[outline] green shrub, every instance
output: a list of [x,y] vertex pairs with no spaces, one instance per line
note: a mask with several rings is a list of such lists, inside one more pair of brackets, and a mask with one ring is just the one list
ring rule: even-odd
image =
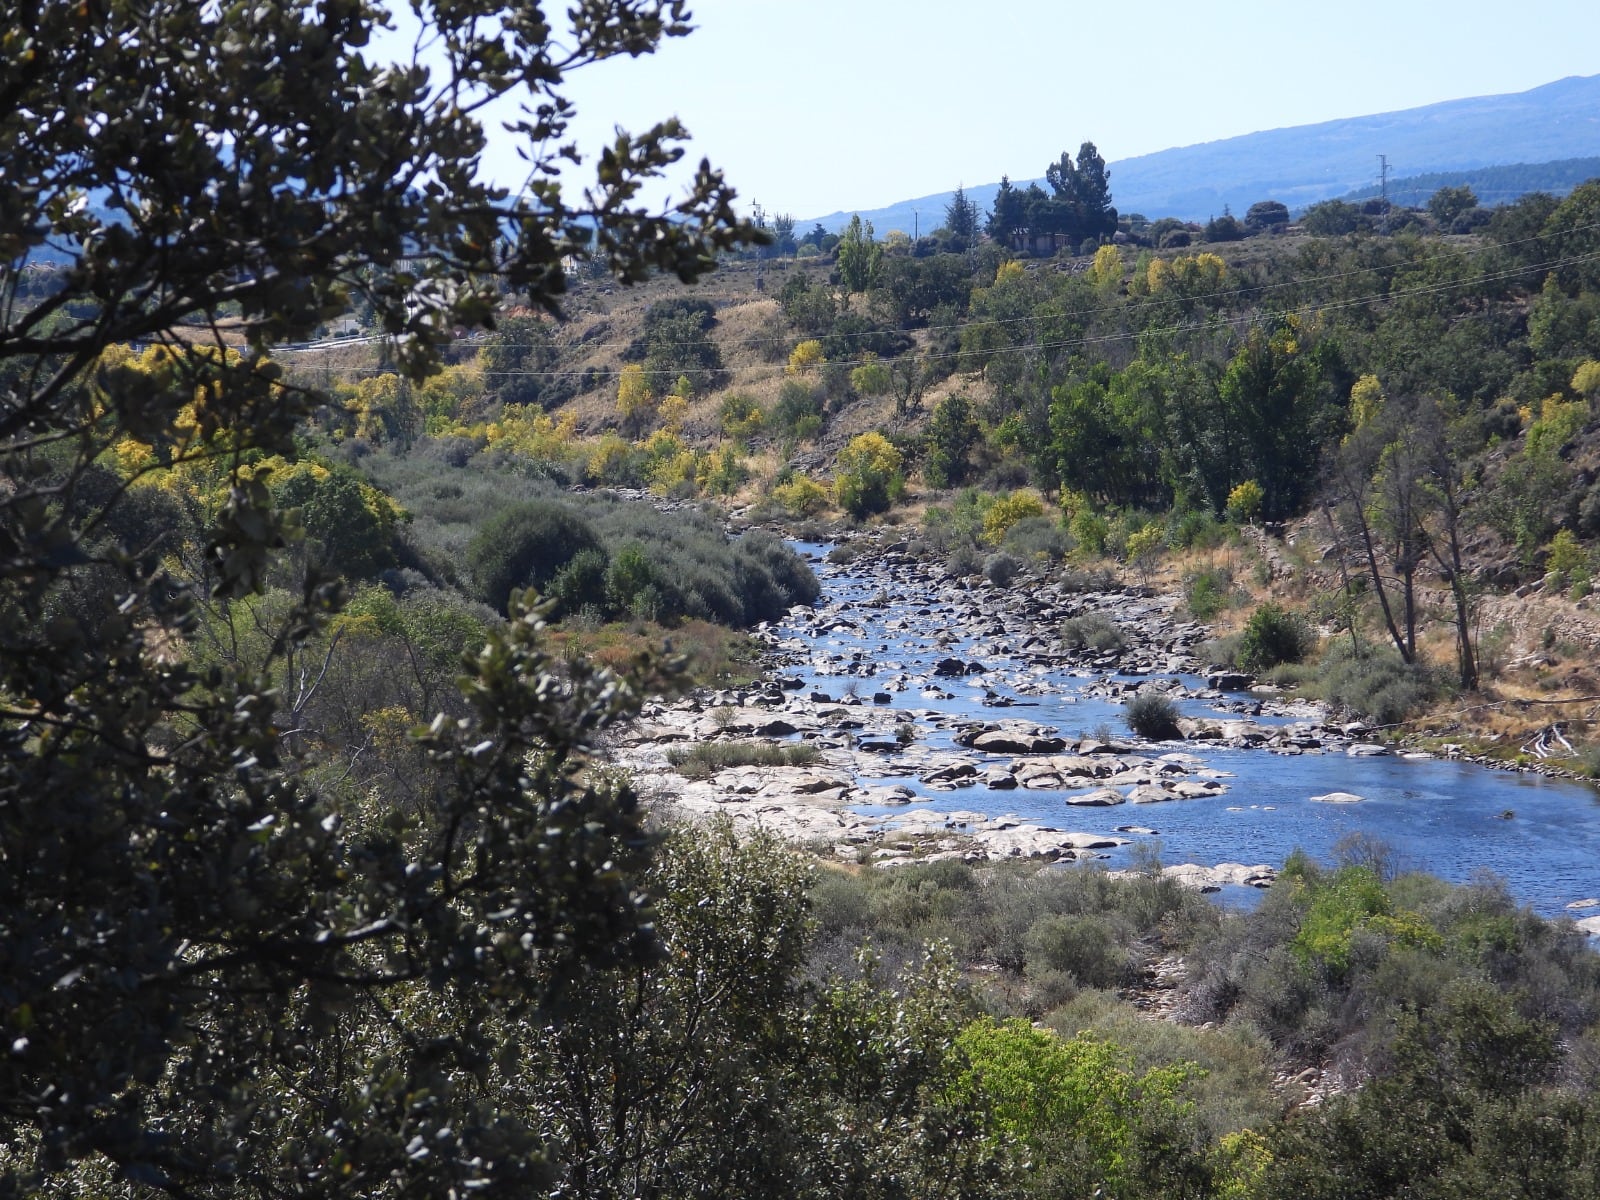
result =
[[959,546],[950,552],[947,558],[945,570],[947,575],[955,577],[965,577],[979,573],[983,568],[984,556],[973,546]]
[[1324,656],[1320,679],[1316,686],[1322,697],[1332,704],[1348,710],[1377,725],[1394,725],[1423,708],[1439,695],[1445,687],[1443,677],[1419,664],[1406,665],[1392,649],[1364,646],[1358,654],[1345,639],[1333,644]]
[[1124,647],[1126,640],[1121,628],[1111,619],[1099,612],[1090,612],[1066,620],[1061,627],[1062,642],[1066,648],[1074,650],[1092,649],[1103,652],[1120,650]]
[[1170,698],[1158,692],[1143,691],[1127,704],[1124,715],[1124,719],[1129,729],[1137,735],[1150,740],[1171,740],[1182,737],[1178,724],[1178,710]]
[[753,530],[743,534],[732,543],[733,569],[742,586],[745,624],[779,620],[792,606],[813,604],[820,595],[820,583],[805,562],[782,540],[765,531]]
[[1000,548],[1004,551],[1027,560],[1058,562],[1067,554],[1070,544],[1065,532],[1056,520],[1041,515],[1019,519],[1006,530]]
[[767,424],[786,443],[792,444],[812,438],[820,431],[823,423],[823,412],[821,399],[811,387],[797,379],[789,378],[780,387],[778,399],[768,417]]
[[659,619],[662,599],[662,590],[657,583],[655,568],[643,546],[636,542],[629,542],[618,551],[608,566],[605,582],[607,606],[610,612],[627,612],[646,619]]
[[562,618],[589,608],[603,617],[608,614],[608,560],[605,551],[598,547],[587,547],[576,554],[553,576],[545,595],[555,606],[555,615]]
[[1129,970],[1129,955],[1120,945],[1113,927],[1104,917],[1053,915],[1039,920],[1028,931],[1024,941],[1028,954],[1028,964],[1070,974],[1080,986],[1107,989],[1126,983]]
[[1092,556],[1102,555],[1106,552],[1110,530],[1110,526],[1104,517],[1085,507],[1072,516],[1069,523],[1069,530],[1077,545],[1084,554]]
[[1116,580],[1110,570],[1103,568],[1090,569],[1084,568],[1064,570],[1058,580],[1061,590],[1074,593],[1103,592],[1113,589],[1116,585]]
[[1235,661],[1242,670],[1260,672],[1282,663],[1301,662],[1315,646],[1315,635],[1303,618],[1269,601],[1258,607],[1245,626],[1236,653]]
[[1008,587],[1022,570],[1022,564],[1014,557],[1008,554],[1000,553],[991,556],[985,560],[983,567],[986,578],[997,587]]
[[516,589],[532,587],[544,591],[556,574],[580,551],[600,548],[600,539],[591,525],[568,506],[552,500],[530,500],[504,510],[484,524],[467,549],[468,565],[477,584],[479,597],[502,613],[506,612],[510,594]]
[[766,417],[765,413],[754,398],[742,391],[731,391],[723,398],[719,410],[719,422],[724,435],[737,440],[746,440],[759,432]]
[[1166,529],[1166,539],[1168,546],[1175,550],[1213,547],[1221,544],[1228,531],[1206,509],[1174,509],[1167,520]]
[[724,769],[742,766],[808,766],[818,761],[820,754],[816,747],[803,743],[778,743],[753,741],[708,741],[673,746],[668,749],[668,761],[684,776],[694,778],[703,778]]
[[1192,573],[1183,580],[1183,589],[1186,607],[1193,618],[1198,621],[1209,621],[1230,604],[1232,581],[1226,572],[1212,569]]

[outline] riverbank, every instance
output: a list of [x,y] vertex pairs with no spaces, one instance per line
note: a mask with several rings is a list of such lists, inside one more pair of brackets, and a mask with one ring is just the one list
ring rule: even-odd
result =
[[[821,545],[803,546],[824,582],[823,600],[759,631],[771,669],[761,684],[650,705],[614,748],[654,806],[695,818],[723,813],[740,826],[765,828],[836,861],[888,865],[951,858],[976,863],[1015,859],[1098,862],[1113,870],[1146,869],[1158,857],[1170,873],[1204,889],[1261,887],[1294,848],[1330,857],[1340,839],[1359,832],[1393,842],[1409,863],[1463,880],[1479,865],[1515,874],[1528,866],[1530,836],[1545,858],[1600,841],[1600,826],[1588,793],[1559,794],[1536,776],[1514,776],[1379,742],[1364,725],[1334,720],[1322,709],[1208,670],[1200,651],[1209,631],[1186,618],[1174,595],[1067,571],[996,587],[980,576],[948,578],[940,565],[919,560],[889,531],[860,537],[830,563]],[[670,758],[690,746],[804,746],[804,765],[752,765],[749,753],[725,756],[744,763],[681,775]],[[1122,706],[1141,691],[1157,691],[1177,706],[1183,739],[1148,743],[1125,732]],[[1600,893],[1600,881],[1586,861],[1563,861],[1530,889],[1551,914]],[[1106,648],[1065,646],[1061,626],[1087,620],[1115,630]]]

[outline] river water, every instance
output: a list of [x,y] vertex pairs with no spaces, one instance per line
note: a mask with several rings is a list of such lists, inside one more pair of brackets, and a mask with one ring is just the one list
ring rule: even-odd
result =
[[[1600,792],[1588,785],[1443,759],[1388,756],[1350,757],[1340,748],[1298,755],[1174,742],[1149,748],[1154,753],[1181,751],[1230,776],[1226,795],[1164,803],[1093,808],[1067,806],[1059,790],[990,791],[981,785],[933,792],[914,778],[875,775],[864,784],[905,783],[933,810],[1009,814],[1059,828],[1112,835],[1123,824],[1155,829],[1108,853],[1108,867],[1132,865],[1137,846],[1156,843],[1162,862],[1280,864],[1298,847],[1323,862],[1332,860],[1337,842],[1355,832],[1382,839],[1403,868],[1419,869],[1460,884],[1485,871],[1503,878],[1516,898],[1545,916],[1594,916],[1600,908],[1567,909],[1572,902],[1600,897]],[[895,707],[984,721],[1015,717],[1053,728],[1068,739],[1111,730],[1126,737],[1120,704],[1084,695],[1085,684],[1103,676],[1034,666],[989,654],[979,639],[964,636],[923,598],[894,598],[875,606],[864,603],[884,590],[881,575],[837,568],[822,561],[824,546],[799,543],[823,582],[822,606],[845,602],[856,630],[836,629],[812,640],[805,660],[785,673],[800,675],[806,687],[834,694],[854,686],[869,695],[887,675],[907,674],[910,686],[894,696]],[[933,663],[950,655],[983,661],[986,673],[949,680],[933,678]],[[930,749],[954,749],[950,730],[924,727],[919,736]],[[869,663],[873,674],[855,683],[839,675],[839,661]],[[1186,716],[1217,712],[1214,701],[1189,699],[1178,702]],[[1309,799],[1333,791],[1363,796],[1361,803],[1332,804]],[[1205,686],[1199,678],[1176,676],[1193,688]],[[1245,903],[1248,895],[1227,895],[1224,900]],[[779,632],[801,636],[800,625]]]

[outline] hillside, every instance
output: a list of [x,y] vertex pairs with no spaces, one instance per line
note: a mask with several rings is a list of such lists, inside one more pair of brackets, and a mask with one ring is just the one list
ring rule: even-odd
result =
[[[1378,174],[1378,155],[1387,154],[1392,171],[1409,176],[1430,172],[1460,171],[1505,164],[1536,164],[1591,155],[1600,143],[1600,75],[1562,79],[1525,92],[1452,100],[1416,108],[1271,130],[1110,162],[1113,197],[1120,212],[1203,221],[1228,209],[1241,214],[1254,202],[1271,197],[1298,209],[1370,185]],[[929,232],[940,223],[951,193],[940,193],[861,213],[881,233],[894,229]],[[993,203],[997,182],[966,186],[967,197],[987,209]],[[816,221],[835,231],[849,220],[849,211],[800,221],[804,229]],[[1068,147],[1040,146],[1041,164]],[[1024,172],[1037,164],[1022,164],[1012,183],[1025,187]],[[1485,201],[1515,199],[1509,196],[1484,196]]]

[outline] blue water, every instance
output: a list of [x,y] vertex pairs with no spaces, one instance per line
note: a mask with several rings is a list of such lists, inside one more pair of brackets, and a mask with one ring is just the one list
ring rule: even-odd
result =
[[[1382,840],[1405,868],[1424,870],[1459,884],[1484,871],[1503,878],[1516,898],[1548,917],[1566,915],[1572,901],[1600,896],[1600,793],[1588,785],[1441,759],[1347,756],[1341,748],[1298,755],[1174,743],[1147,747],[1147,753],[1180,752],[1203,760],[1204,767],[1229,773],[1227,793],[1218,797],[1098,808],[1069,807],[1058,790],[993,790],[977,785],[949,791],[931,790],[914,778],[870,777],[865,784],[904,783],[916,790],[919,806],[1017,816],[1065,830],[1112,834],[1120,824],[1155,828],[1156,836],[1128,835],[1133,843],[1108,853],[1107,866],[1130,865],[1137,845],[1158,840],[1162,862],[1280,864],[1297,848],[1328,862],[1341,838],[1359,832]],[[819,565],[825,605],[845,599],[859,631],[833,630],[809,642],[809,663],[796,663],[783,673],[800,676],[806,687],[838,696],[851,687],[866,699],[897,673],[912,676],[907,688],[893,693],[893,707],[979,720],[1019,719],[1054,728],[1067,739],[1108,729],[1125,737],[1121,704],[1081,694],[1094,673],[1039,670],[1009,656],[980,653],[987,640],[960,636],[924,597],[893,595],[883,608],[861,603],[880,591],[881,579]],[[934,680],[931,665],[946,655],[979,660],[989,668],[986,674]],[[922,725],[920,743],[934,749],[954,749],[950,732]],[[1360,804],[1313,803],[1309,797],[1338,790],[1361,795]],[[1219,715],[1215,702],[1185,699],[1179,706],[1185,713]],[[825,547],[801,545],[797,548],[818,558]],[[1292,719],[1255,718],[1262,724],[1293,724]],[[910,629],[890,630],[895,620],[909,620]],[[954,695],[948,699],[926,694],[934,688]],[[802,636],[799,624],[782,633]],[[841,662],[816,662],[832,654]]]

